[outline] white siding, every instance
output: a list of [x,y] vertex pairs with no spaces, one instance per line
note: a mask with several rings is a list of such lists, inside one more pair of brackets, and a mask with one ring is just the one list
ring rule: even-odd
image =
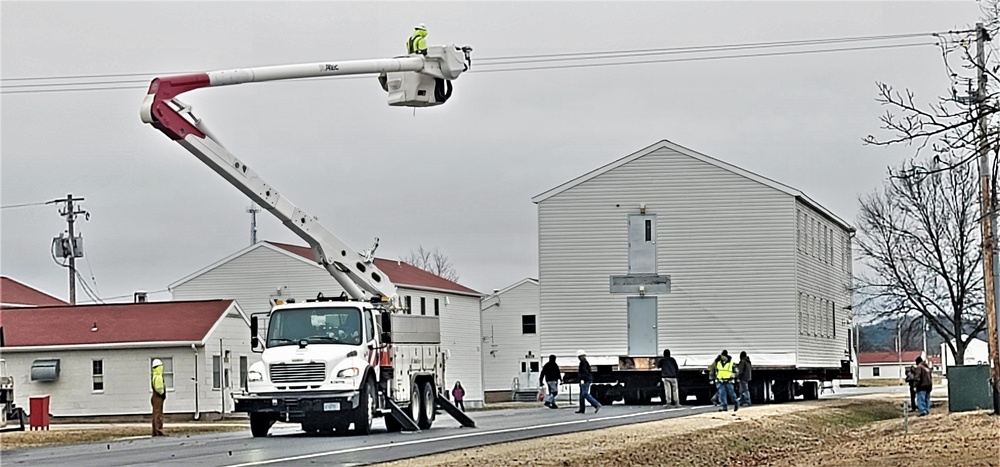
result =
[[657,215],[657,272],[672,277],[672,293],[659,296],[658,347],[669,348],[680,363],[714,355],[724,348],[734,353],[744,350],[758,359],[794,362],[796,334],[794,197],[751,179],[664,147],[614,168],[539,202],[539,256],[541,353],[567,356],[582,347],[591,355],[627,355],[626,295],[609,294],[609,275],[626,274],[628,263],[626,228],[628,214],[638,214],[641,202],[646,205],[646,214]]
[[853,303],[850,288],[852,271],[850,233],[801,202],[796,201],[796,264],[798,340],[797,351],[800,365],[806,367],[838,367],[841,361],[848,358],[850,316],[847,307]]
[[[298,298],[312,298],[321,292],[327,297],[339,296],[343,290],[324,268],[261,242],[253,248],[179,284],[172,288],[173,300],[229,298],[236,299],[245,313],[267,312],[270,308],[270,297],[284,287],[288,296]],[[474,406],[483,400],[480,344],[479,297],[468,296],[398,287],[399,297],[411,296],[413,313],[420,314],[420,297],[426,298],[427,315],[433,315],[434,298],[439,300],[442,347],[450,352],[451,356],[447,363],[446,381],[453,385],[455,380],[462,381],[470,405]],[[207,367],[211,372],[211,360]]]
[[[533,355],[535,360],[541,360],[539,336],[537,329],[539,310],[539,287],[537,282],[526,280],[515,286],[483,300],[482,304],[483,368],[486,391],[508,391],[512,389],[512,383],[520,374],[519,362],[529,354]],[[522,334],[522,315],[536,315],[536,334]]]
[[[199,389],[201,395],[199,408],[203,411],[218,412],[222,402],[223,390],[225,395],[225,413],[231,413],[234,408],[234,402],[232,396],[241,392],[240,384],[239,361],[239,356],[246,356],[248,360],[248,366],[260,361],[260,354],[252,352],[249,336],[249,328],[246,322],[237,313],[228,317],[207,339],[199,357],[198,377],[200,382]],[[219,356],[222,363],[223,370],[228,368],[230,372],[229,385],[225,386],[225,378],[220,376],[221,389],[213,389],[213,356]],[[230,353],[229,363],[225,362],[225,350]],[[220,353],[220,344],[222,349]]]
[[[3,356],[9,372],[15,379],[15,403],[28,410],[30,396],[50,394],[50,413],[54,416],[139,415],[151,413],[150,363],[153,358],[171,358],[173,366],[173,389],[168,389],[165,413],[195,413],[195,351],[188,347],[159,347],[149,348],[4,352]],[[225,318],[207,342],[211,345],[197,347],[199,389],[198,404],[200,412],[219,412],[221,401],[220,391],[212,391],[212,354],[218,354],[218,338],[223,337],[227,349],[231,349],[233,365],[233,384],[239,388],[239,355],[248,355],[250,364],[260,359],[249,351],[246,323],[238,314]],[[40,359],[60,359],[60,375],[56,382],[37,382],[29,380],[32,362]],[[104,392],[93,392],[92,360],[103,360]]]
[[[892,379],[901,380],[904,378],[906,369],[911,363],[898,364],[894,363],[883,363],[879,364],[863,364],[859,366],[859,373],[858,377],[860,380],[873,379]],[[874,375],[876,367],[878,370],[879,376]]]

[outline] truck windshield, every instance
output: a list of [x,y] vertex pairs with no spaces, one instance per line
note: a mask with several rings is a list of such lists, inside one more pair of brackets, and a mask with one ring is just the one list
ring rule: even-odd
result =
[[297,345],[301,340],[305,340],[310,344],[334,344],[361,345],[361,326],[360,311],[356,308],[345,307],[339,308],[324,307],[322,308],[304,308],[280,310],[272,313],[268,328],[267,346],[272,347],[286,345]]

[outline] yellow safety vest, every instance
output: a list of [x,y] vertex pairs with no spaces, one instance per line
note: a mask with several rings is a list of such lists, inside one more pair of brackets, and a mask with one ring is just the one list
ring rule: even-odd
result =
[[730,361],[726,363],[718,362],[716,365],[716,373],[715,375],[717,380],[724,381],[731,380],[733,377],[733,363],[730,359]]
[[426,49],[426,42],[425,38],[427,34],[426,30],[416,29],[407,44],[407,50],[408,54],[413,54]]
[[152,389],[156,394],[161,395],[165,395],[166,390],[164,382],[163,369],[162,365],[157,367],[153,368],[151,380],[151,385]]

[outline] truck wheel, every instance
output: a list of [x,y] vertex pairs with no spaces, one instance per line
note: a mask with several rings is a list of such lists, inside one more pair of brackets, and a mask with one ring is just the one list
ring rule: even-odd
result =
[[266,437],[271,426],[273,425],[274,421],[263,414],[255,413],[249,413],[251,432],[253,437]]
[[417,426],[422,429],[429,429],[435,420],[435,412],[436,408],[434,387],[432,383],[428,382],[423,384],[422,399],[422,408],[421,415]]
[[371,433],[375,410],[376,399],[374,382],[369,378],[366,379],[361,392],[359,404],[354,413],[354,433],[360,435],[367,435]]
[[819,399],[819,383],[815,381],[808,381],[803,383],[803,387],[802,391],[804,400],[815,400]]
[[420,425],[421,414],[423,410],[422,403],[421,385],[415,382],[411,385],[410,398],[410,415],[413,421]]

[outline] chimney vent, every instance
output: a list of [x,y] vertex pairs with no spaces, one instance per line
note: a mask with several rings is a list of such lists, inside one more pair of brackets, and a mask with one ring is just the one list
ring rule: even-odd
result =
[[146,303],[147,301],[147,295],[148,295],[146,291],[136,291],[134,294],[134,303]]

